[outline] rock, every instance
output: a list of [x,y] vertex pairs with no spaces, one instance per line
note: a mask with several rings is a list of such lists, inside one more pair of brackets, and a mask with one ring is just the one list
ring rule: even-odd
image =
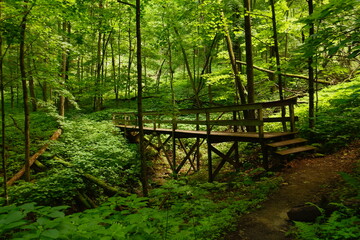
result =
[[310,222],[315,222],[316,218],[322,215],[322,214],[318,207],[317,207],[313,205],[299,205],[301,206],[296,206],[291,209],[291,210],[287,212],[288,218],[293,221]]

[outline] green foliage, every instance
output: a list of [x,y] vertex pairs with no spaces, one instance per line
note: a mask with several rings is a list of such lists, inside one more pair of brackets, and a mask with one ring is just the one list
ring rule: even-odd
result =
[[303,240],[331,239],[358,239],[360,236],[360,231],[359,224],[360,218],[358,217],[357,212],[352,209],[342,206],[342,209],[334,212],[324,221],[320,221],[314,224],[299,222],[294,222],[299,231],[298,233],[298,237]]
[[[295,222],[295,226],[297,227],[297,234],[299,239],[306,240],[327,239],[331,240],[340,239],[360,239],[360,224],[359,226],[360,219],[359,214],[360,208],[359,204],[360,196],[359,182],[360,184],[359,169],[357,169],[354,173],[350,174],[346,173],[340,173],[345,183],[342,187],[342,191],[341,195],[345,192],[347,193],[346,199],[341,199],[345,196],[339,196],[341,203],[330,203],[332,207],[338,209],[327,216],[325,210],[322,209],[323,215],[319,217],[315,223],[311,223]],[[353,204],[346,203],[353,200]]]
[[[125,198],[119,197],[113,197],[97,208],[65,216],[61,211],[64,207],[55,208],[45,207],[38,207],[33,204],[27,204],[19,206],[11,206],[0,208],[0,222],[5,220],[7,224],[0,226],[1,234],[9,239],[146,239],[154,240],[163,239],[176,239],[180,240],[203,239],[219,239],[225,230],[233,228],[237,216],[247,212],[249,208],[256,206],[265,197],[258,192],[268,189],[273,189],[274,185],[265,186],[268,182],[266,178],[259,182],[255,181],[236,187],[235,183],[213,183],[189,184],[185,181],[169,181],[163,187],[153,190],[150,198],[137,197],[135,194]],[[229,189],[240,191],[231,195]],[[243,174],[247,178],[251,178],[248,174]],[[260,186],[258,191],[253,190]]]
[[308,137],[312,136],[311,140],[314,142],[321,143],[325,151],[333,151],[343,146],[353,140],[359,138],[360,128],[360,76],[351,81],[326,88],[319,92],[318,97],[319,101],[318,106],[318,111],[316,114],[316,125],[314,130],[309,130],[307,124],[308,114],[307,105],[304,104],[299,106],[296,110],[296,114],[300,117],[300,131]]
[[[94,199],[103,201],[102,197],[103,191],[82,177],[82,173],[88,173],[105,182],[112,186],[131,190],[138,185],[139,168],[136,153],[136,146],[127,144],[127,142],[113,126],[110,122],[99,122],[84,118],[80,118],[73,121],[69,120],[63,123],[63,128],[64,132],[59,140],[50,144],[49,149],[50,151],[41,158],[41,162],[49,168],[46,172],[33,175],[34,181],[30,183],[20,182],[11,189],[10,193],[11,201],[19,204],[29,202],[35,202],[40,205],[46,205],[55,206],[64,204],[73,205],[73,202],[79,191],[87,193]],[[70,163],[71,167],[62,165],[54,156]]]
[[26,203],[32,201],[43,205],[54,206],[71,203],[76,195],[78,190],[85,189],[85,184],[79,174],[70,169],[57,169],[55,168],[48,171],[44,174],[39,174],[35,177],[40,178],[34,183],[21,182],[11,188],[10,197],[14,202],[19,203]]
[[68,121],[63,125],[64,133],[60,141],[53,143],[50,147],[51,152],[55,155],[70,162],[75,168],[83,172],[88,173],[105,180],[109,183],[114,185],[123,186],[136,182],[138,170],[138,166],[135,153],[136,146],[127,144],[125,139],[121,136],[118,130],[114,128],[110,122],[99,122],[82,118],[75,121]]

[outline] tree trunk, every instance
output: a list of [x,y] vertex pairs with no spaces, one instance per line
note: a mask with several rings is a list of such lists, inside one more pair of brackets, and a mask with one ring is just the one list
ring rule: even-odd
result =
[[[61,73],[62,71],[61,78],[61,84],[60,84],[64,89],[67,78],[67,61],[68,59],[66,47],[65,46],[63,50],[62,48],[62,54]],[[65,97],[62,93],[59,98],[59,115],[64,117],[65,115]],[[64,34],[67,32],[67,24],[65,20],[62,24],[63,35]],[[65,41],[68,39],[65,37],[63,37],[63,41]]]
[[[46,143],[41,149],[30,158],[29,159],[29,167],[36,161],[38,157],[42,155],[46,150],[48,147],[49,143]],[[7,180],[7,185],[10,186],[16,181],[21,178],[22,174],[23,176],[26,170],[26,166],[25,166],[8,181]],[[54,141],[58,139],[62,132],[62,131],[63,130],[60,129],[56,130],[52,136],[51,135],[50,141]]]
[[[314,94],[315,90],[314,85],[314,69],[312,65],[313,63],[313,56],[308,57],[308,63],[309,81],[308,79],[309,91],[309,128],[313,129],[315,126],[315,115],[314,98]],[[309,12],[310,16],[313,12],[313,0],[307,0],[308,2]],[[314,34],[314,25],[312,22],[310,25],[309,34],[309,38],[312,38]]]
[[[37,102],[35,92],[35,88],[33,75],[32,72],[34,71],[31,71],[29,77],[28,75],[29,83],[29,88],[30,98],[32,105],[32,111],[35,112],[37,111]],[[31,67],[31,60],[32,59],[28,58],[28,65],[30,69]],[[35,64],[34,62],[33,67],[35,70]],[[31,50],[30,51],[30,54],[33,54]],[[30,49],[33,47],[31,46],[30,46]]]
[[[237,91],[237,92],[240,97],[240,103],[242,104],[246,104],[246,98],[245,89],[242,82],[240,77],[240,73],[237,66],[235,56],[233,49],[232,43],[227,26],[225,26],[225,39],[227,44],[227,48],[234,76],[235,80],[235,84]],[[222,13],[222,17],[225,18],[223,11]]]
[[[276,73],[275,73],[278,79],[279,95],[279,99],[282,100],[284,99],[283,90],[283,84],[281,72],[280,62],[280,58],[278,42],[277,27],[276,20],[275,5],[274,0],[270,0],[271,7],[272,13],[273,36],[274,44],[274,49],[276,60]],[[285,118],[286,114],[286,113],[285,107],[282,107],[281,110],[282,118]],[[285,131],[287,130],[286,123],[285,121],[282,122],[283,128],[283,130]]]
[[[3,60],[4,58],[2,49],[3,43],[2,37],[2,33],[0,31],[0,83],[1,105],[1,121],[2,119],[1,128],[1,140],[2,138],[1,145],[2,143],[1,150],[2,165],[3,177],[3,183],[5,203],[7,205],[9,204],[8,193],[7,184],[6,186],[7,178],[6,147],[5,148],[6,141],[6,136],[5,109],[4,87],[3,64]],[[0,19],[2,16],[2,7],[0,7]],[[3,0],[0,0],[0,4],[2,4]]]
[[112,68],[112,78],[114,82],[113,87],[115,95],[115,98],[116,102],[117,102],[119,94],[118,83],[117,84],[116,67],[115,55],[113,43],[114,41],[114,37],[112,37],[110,41],[111,54]]
[[129,20],[128,36],[129,46],[129,55],[128,60],[127,75],[127,79],[125,93],[125,98],[130,98],[131,80],[131,67],[133,59],[133,53],[131,35],[131,31],[130,24],[131,26],[131,21]]
[[177,28],[174,27],[174,30],[178,38],[180,47],[183,55],[185,66],[190,82],[192,88],[194,93],[194,97],[196,102],[197,107],[201,107],[201,105],[198,93],[198,89],[196,88],[195,81],[193,77],[193,76],[188,59],[185,49],[183,45],[181,37],[177,29]]
[[171,94],[172,98],[172,106],[174,107],[176,103],[175,100],[175,93],[173,84],[174,82],[174,72],[173,68],[172,51],[171,46],[172,46],[170,38],[170,33],[168,29],[167,40],[168,47],[169,65],[170,83]]
[[[25,121],[24,119],[25,131],[25,166],[24,170],[25,174],[25,180],[29,182],[30,180],[30,164],[29,160],[30,156],[30,122],[29,107],[28,100],[27,79],[25,65],[25,35],[26,28],[27,16],[28,12],[23,16],[22,21],[20,27],[20,47],[19,58],[21,78],[22,83],[23,95],[24,113]],[[28,1],[24,0],[25,5],[24,6],[24,12],[27,12],[27,5]]]
[[253,64],[252,43],[251,27],[251,23],[250,10],[251,12],[250,5],[250,0],[244,0],[245,18],[245,33],[246,53],[246,61],[247,65],[246,69],[247,79],[248,102],[249,103],[253,103],[255,102],[254,83]]
[[147,167],[147,163],[144,154],[144,140],[143,121],[143,117],[142,94],[142,64],[141,31],[141,5],[140,0],[136,0],[136,27],[137,49],[137,75],[138,95],[137,99],[138,103],[138,115],[139,135],[140,139],[139,146],[141,166],[141,178],[143,194],[144,196],[148,196],[148,186]]

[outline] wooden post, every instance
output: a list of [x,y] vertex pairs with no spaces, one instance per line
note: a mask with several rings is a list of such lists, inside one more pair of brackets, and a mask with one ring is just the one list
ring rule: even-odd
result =
[[172,153],[173,151],[172,155],[173,169],[173,173],[177,175],[179,173],[176,170],[176,142],[175,133],[177,126],[176,122],[176,118],[173,114],[172,121]]
[[[235,141],[235,151],[234,149],[235,153],[234,152],[235,156],[235,160],[234,158],[236,165],[236,170],[238,170],[240,168],[239,155],[238,141]],[[233,111],[233,120],[236,121],[237,119],[237,112],[235,111]],[[238,127],[239,126],[235,125],[232,127],[234,128],[234,132],[238,132]]]
[[291,132],[295,132],[296,131],[295,126],[295,117],[294,108],[294,104],[290,104],[289,106],[290,120],[290,126]]
[[[195,171],[199,171],[200,169],[200,139],[198,136],[196,139],[196,146],[197,144],[196,151],[196,166],[197,170]],[[196,131],[199,131],[200,129],[200,127],[198,123],[197,122],[196,127]],[[199,120],[199,113],[196,113],[196,121],[198,122]]]
[[258,110],[258,120],[262,122],[261,125],[258,126],[259,130],[259,138],[262,139],[264,138],[263,122],[263,109],[261,108],[259,109]]
[[212,182],[213,180],[212,162],[212,158],[211,141],[210,137],[211,133],[210,118],[210,113],[208,112],[206,112],[206,121],[207,135],[207,139],[208,163],[208,168],[209,182]]

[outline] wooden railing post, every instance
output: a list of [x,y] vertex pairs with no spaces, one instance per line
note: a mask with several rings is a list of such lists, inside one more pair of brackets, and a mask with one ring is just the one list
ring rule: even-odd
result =
[[173,169],[173,173],[176,174],[177,174],[176,167],[176,142],[175,133],[177,126],[176,117],[174,114],[172,117],[172,155]]
[[289,108],[290,120],[290,128],[291,132],[295,132],[296,131],[295,124],[295,117],[294,108],[294,104],[289,104]]
[[213,182],[213,178],[212,163],[212,148],[210,136],[211,136],[210,116],[210,113],[208,112],[206,112],[206,120],[207,138],[207,142],[208,160],[208,168],[209,182]]
[[[238,141],[235,141],[234,144],[235,144],[235,148],[234,152],[235,162],[237,166],[236,165],[237,170],[236,168],[237,171],[239,167],[240,169],[239,153]],[[233,120],[236,121],[237,119],[237,112],[235,111],[233,111]],[[234,132],[238,132],[238,125],[234,125],[233,128],[234,128]]]
[[259,109],[258,110],[258,120],[262,122],[262,124],[258,126],[259,130],[259,137],[260,139],[264,138],[264,134],[263,119],[263,109],[261,108]]
[[[198,136],[196,139],[196,166],[197,170],[195,171],[199,171],[200,169],[200,139]],[[199,131],[200,130],[200,126],[197,122],[196,127],[196,131]],[[196,120],[198,123],[199,119],[199,113],[196,113]]]

